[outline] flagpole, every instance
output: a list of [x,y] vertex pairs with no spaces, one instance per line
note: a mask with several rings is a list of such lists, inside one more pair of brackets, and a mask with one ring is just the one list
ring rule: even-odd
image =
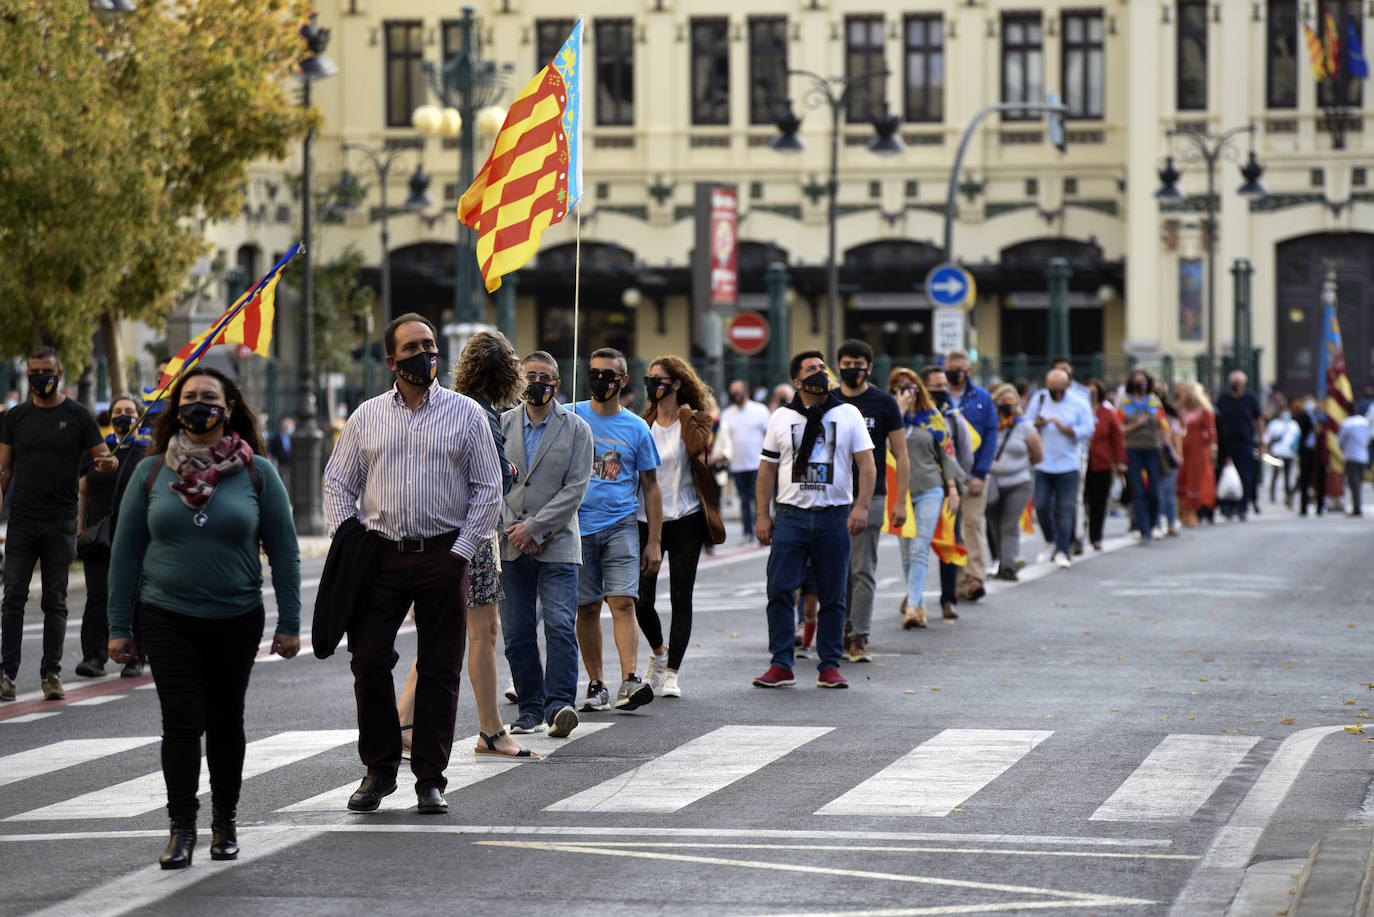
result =
[[580,198],[576,206],[575,249],[574,300],[573,344],[572,365],[572,378],[570,394],[572,402],[576,403],[576,390],[579,337],[578,331],[580,324],[580,273],[581,261],[580,252],[582,211]]

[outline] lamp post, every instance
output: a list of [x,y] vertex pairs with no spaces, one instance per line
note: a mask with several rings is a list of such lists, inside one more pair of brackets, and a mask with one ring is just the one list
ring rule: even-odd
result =
[[[506,115],[501,111],[492,109],[503,93],[513,67],[481,59],[477,31],[479,24],[473,6],[464,6],[457,25],[462,34],[459,51],[440,68],[428,61],[424,62],[424,70],[431,90],[445,108],[422,104],[413,114],[412,123],[423,136],[460,136],[457,187],[459,195],[469,186],[474,178],[477,126],[489,129],[493,121],[497,130]],[[455,246],[455,286],[453,302],[453,319],[458,326],[467,326],[468,337],[481,321],[483,313],[475,302],[477,267],[472,230],[459,221]]]
[[[1216,320],[1215,279],[1216,213],[1218,202],[1216,194],[1216,165],[1223,157],[1238,164],[1240,153],[1234,139],[1244,132],[1250,135],[1250,148],[1247,160],[1239,167],[1244,182],[1236,192],[1245,199],[1259,199],[1267,193],[1259,181],[1264,171],[1254,152],[1255,126],[1251,124],[1233,128],[1219,134],[1183,128],[1172,128],[1166,132],[1170,140],[1180,137],[1187,141],[1184,158],[1205,163],[1207,174],[1207,189],[1203,228],[1207,259],[1206,273],[1207,301],[1206,362],[1203,383],[1210,393],[1215,385],[1216,359],[1215,328]],[[1160,202],[1181,202],[1185,198],[1177,186],[1182,173],[1175,167],[1173,155],[1169,155],[1163,168],[1158,173],[1162,185],[1154,194]]]
[[[303,140],[302,187],[302,244],[300,253],[302,277],[299,330],[299,366],[296,414],[298,430],[293,439],[292,505],[298,535],[317,535],[325,532],[321,494],[322,434],[319,428],[314,357],[313,274],[311,260],[312,228],[311,149],[314,133],[311,129]],[[329,30],[316,26],[316,16],[312,14],[308,23],[298,31],[307,44],[307,54],[301,58],[297,75],[303,84],[303,108],[311,107],[311,89],[314,82],[337,74],[338,68],[324,53],[329,40]]]
[[[838,280],[837,235],[838,158],[842,116],[847,110],[856,88],[889,76],[886,70],[841,77],[825,77],[807,70],[789,70],[787,75],[804,77],[806,81],[805,98],[808,110],[828,104],[831,116],[831,126],[828,197],[827,300],[828,304],[827,359],[833,359],[837,348],[840,321]],[[901,121],[886,111],[872,122],[877,136],[867,146],[870,152],[882,156],[896,156],[904,150],[904,144],[896,133]],[[777,122],[779,133],[768,145],[775,151],[787,155],[799,154],[807,147],[798,132],[802,123],[793,112],[789,101],[787,109]]]
[[[363,154],[374,169],[380,196],[380,239],[381,243],[380,282],[381,309],[384,323],[391,319],[391,277],[388,221],[390,213],[387,197],[389,174],[395,158],[405,149],[401,147],[380,149],[353,142],[346,142],[341,146],[345,152],[355,151]],[[409,212],[421,212],[433,205],[433,200],[427,192],[429,178],[423,174],[421,165],[417,164],[416,171],[409,181],[410,193],[402,206]],[[368,395],[372,394],[371,324],[369,320],[364,356],[364,386]],[[340,189],[351,188],[355,181],[346,167],[339,180]]]

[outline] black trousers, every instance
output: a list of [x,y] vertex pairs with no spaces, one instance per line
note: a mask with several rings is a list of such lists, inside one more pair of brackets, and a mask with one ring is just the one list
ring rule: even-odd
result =
[[15,679],[20,668],[24,613],[35,565],[41,564],[41,605],[44,621],[40,675],[60,673],[68,617],[67,594],[70,565],[75,558],[76,520],[36,520],[16,516],[10,519],[7,530],[3,601],[0,605],[0,664],[5,674]]
[[1297,488],[1300,495],[1300,512],[1304,515],[1308,514],[1310,501],[1315,498],[1318,513],[1321,513],[1324,503],[1324,487],[1319,483],[1320,479],[1316,476],[1316,450],[1304,448],[1299,450],[1298,460],[1299,470]]
[[230,619],[203,619],[140,603],[138,613],[161,707],[163,724],[162,767],[167,789],[169,817],[174,824],[194,824],[199,805],[198,798],[202,733],[214,806],[230,812],[238,806],[245,750],[244,706],[249,677],[264,630],[264,610],[261,605],[252,611]]
[[[684,517],[662,523],[661,551],[670,564],[670,602],[671,620],[669,634],[667,667],[675,671],[679,669],[690,641],[693,611],[693,593],[700,556],[707,539],[707,527],[704,511],[699,510]],[[664,644],[663,632],[656,608],[657,573],[642,574],[636,608],[638,623],[648,642],[651,651]],[[648,528],[645,523],[639,523],[640,544],[648,543]]]
[[1100,544],[1103,538],[1104,525],[1114,471],[1110,469],[1096,471],[1091,469],[1087,473],[1085,483],[1085,500],[1088,516],[1089,540],[1095,544]]

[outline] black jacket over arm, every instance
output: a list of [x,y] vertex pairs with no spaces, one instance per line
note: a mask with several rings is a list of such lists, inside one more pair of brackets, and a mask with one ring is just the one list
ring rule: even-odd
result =
[[381,544],[367,532],[357,517],[351,517],[342,523],[333,537],[317,594],[312,626],[312,646],[315,657],[323,659],[332,655],[357,614],[365,604],[368,584],[376,574],[380,558]]

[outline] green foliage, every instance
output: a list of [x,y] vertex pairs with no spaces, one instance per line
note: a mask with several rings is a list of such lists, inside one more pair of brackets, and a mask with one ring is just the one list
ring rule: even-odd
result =
[[281,158],[317,119],[296,104],[288,76],[304,45],[295,31],[309,14],[309,0],[174,0],[144,4],[108,28],[97,23],[83,4],[66,0],[20,0],[17,10],[0,16],[0,114],[6,126],[0,137],[0,353],[16,353],[38,342],[55,344],[76,363],[89,355],[90,337],[102,315],[160,322],[171,308],[193,262],[205,252],[203,221],[230,217],[239,205],[249,163],[266,156]]

